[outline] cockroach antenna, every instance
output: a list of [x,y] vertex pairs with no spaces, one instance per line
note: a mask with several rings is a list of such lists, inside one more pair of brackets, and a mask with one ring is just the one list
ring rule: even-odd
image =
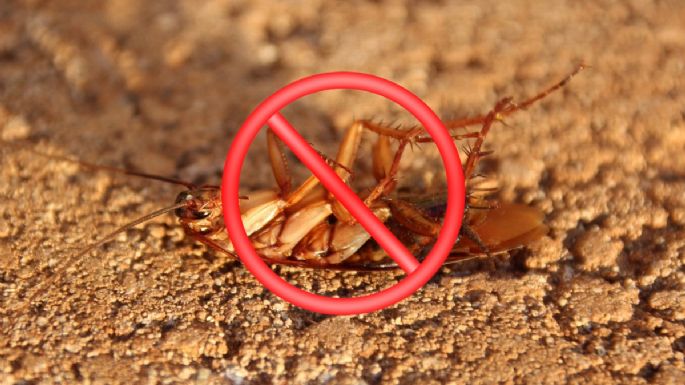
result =
[[33,290],[24,303],[30,305],[34,300],[43,290],[51,285],[65,273],[75,262],[88,253],[110,242],[118,235],[140,224],[162,215],[173,211],[186,205],[185,201],[160,209],[136,219],[114,230],[98,241],[84,248],[75,254],[68,257],[56,268],[51,276],[46,280],[38,284]]
[[130,222],[116,229],[97,242],[79,251],[73,258],[76,259],[83,256],[89,252],[102,246],[111,241],[119,234],[140,224],[148,221],[154,218],[183,207],[187,204],[185,202],[181,202],[169,207],[166,207],[145,215]]
[[13,147],[25,150],[33,154],[50,159],[72,163],[76,164],[82,167],[94,170],[100,170],[115,173],[134,176],[152,180],[160,181],[166,183],[184,186],[189,189],[193,189],[197,187],[195,184],[185,181],[169,177],[146,173],[115,167],[99,165],[75,159],[63,155],[43,153],[27,146],[34,143],[29,142],[23,143],[11,143],[0,141],[1,144],[9,147]]

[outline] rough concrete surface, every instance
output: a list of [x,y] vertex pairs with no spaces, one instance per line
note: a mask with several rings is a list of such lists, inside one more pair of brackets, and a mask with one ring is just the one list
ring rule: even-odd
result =
[[[314,1],[140,0],[76,1],[0,1],[0,133],[2,137],[0,177],[0,384],[96,383],[331,384],[492,384],[685,384],[685,55],[685,4],[681,1]],[[64,259],[120,225],[173,202],[180,187],[91,169],[38,155],[34,151],[198,181],[218,182],[228,143],[253,106],[276,89],[304,75],[331,70],[357,70],[384,76],[409,88],[447,118],[487,112],[499,98],[528,96],[562,78],[581,61],[591,66],[560,92],[495,126],[485,145],[496,153],[482,166],[500,185],[499,199],[525,203],[544,210],[550,234],[507,258],[488,259],[444,269],[422,289],[403,302],[377,313],[347,317],[324,316],[298,309],[267,291],[239,264],[185,238],[171,214],[132,229],[85,258],[25,308],[24,299]],[[305,98],[284,110],[287,117],[322,153],[333,154],[346,126],[359,117],[403,123],[411,120],[396,106],[373,95],[338,91]],[[359,296],[401,281],[402,273],[348,273],[277,268],[278,273],[303,288],[324,295]],[[427,190],[444,187],[440,158],[430,145],[422,145],[404,159],[400,182],[414,189]],[[274,186],[261,138],[257,138],[242,174],[244,191]],[[360,184],[370,176],[368,135],[355,171]],[[298,166],[295,174],[300,180],[307,173]]]

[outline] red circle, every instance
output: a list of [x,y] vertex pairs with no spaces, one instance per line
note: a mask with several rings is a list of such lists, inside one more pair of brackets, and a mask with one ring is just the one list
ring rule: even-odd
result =
[[[437,271],[447,257],[458,237],[464,210],[465,198],[465,188],[461,162],[452,138],[440,119],[423,101],[406,89],[388,80],[368,74],[349,72],[332,72],[310,76],[291,83],[274,93],[256,107],[243,124],[232,143],[225,162],[222,183],[222,200],[225,223],[231,240],[239,257],[248,269],[263,285],[283,299],[302,308],[320,313],[342,315],[358,314],[376,311],[396,303],[410,295],[424,285]],[[292,286],[271,270],[257,254],[246,233],[241,219],[238,199],[241,168],[248,149],[261,127],[275,114],[288,104],[304,96],[317,92],[332,89],[352,89],[370,92],[387,98],[397,103],[412,113],[431,135],[442,157],[447,179],[448,193],[446,213],[441,232],[431,251],[418,268],[409,274],[398,284],[382,291],[366,296],[347,298],[333,298],[317,295]]]

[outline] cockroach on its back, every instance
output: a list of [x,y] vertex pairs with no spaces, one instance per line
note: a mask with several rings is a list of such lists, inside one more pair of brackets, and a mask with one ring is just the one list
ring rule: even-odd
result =
[[[241,201],[241,215],[245,229],[257,252],[267,263],[313,268],[348,270],[380,270],[398,267],[336,199],[321,186],[313,175],[299,186],[293,186],[282,145],[270,129],[267,133],[267,145],[269,158],[278,189],[252,193]],[[487,198],[494,189],[483,188],[475,170],[479,160],[489,153],[480,150],[485,138],[494,123],[519,110],[524,109],[563,86],[585,66],[580,65],[560,82],[533,97],[518,103],[503,99],[487,114],[470,118],[446,121],[445,126],[453,133],[460,128],[463,132],[452,135],[455,140],[474,139],[463,167],[467,194],[466,208],[459,238],[446,262],[453,263],[466,259],[505,252],[525,245],[545,235],[548,229],[543,223],[543,214],[535,208],[513,203],[495,203]],[[444,196],[425,200],[394,194],[400,160],[408,144],[432,142],[422,127],[392,128],[366,120],[354,121],[346,133],[335,160],[327,160],[343,181],[349,181],[363,131],[370,130],[379,135],[373,149],[372,168],[377,184],[364,198],[365,204],[415,255],[419,255],[434,242],[440,230],[445,201]],[[219,186],[199,186],[169,178],[127,171],[122,171],[129,174],[182,185],[188,189],[179,194],[174,205],[149,214],[118,229],[93,245],[70,257],[58,266],[52,278],[58,278],[83,255],[111,240],[118,234],[136,225],[168,212],[174,212],[187,235],[231,257],[237,257],[224,227]],[[393,155],[390,140],[396,140],[400,144]],[[480,131],[468,132],[466,127],[480,124]],[[86,166],[117,171],[121,170],[78,162]],[[33,291],[35,295],[53,279],[49,279]]]
[[[332,195],[328,193],[313,175],[294,190],[282,146],[270,129],[267,134],[269,159],[279,189],[253,193],[241,206],[241,215],[246,231],[258,253],[269,263],[316,268],[332,268],[358,270],[370,270],[397,267],[373,241],[365,230]],[[527,107],[561,87],[584,67],[580,66],[562,81],[533,97],[517,104],[508,99],[503,99],[486,115],[473,118],[445,122],[448,129],[453,130],[481,123],[480,131],[452,135],[455,140],[473,138],[476,142],[469,148],[463,176],[467,182],[467,206],[459,239],[447,261],[454,262],[476,256],[500,253],[522,246],[546,234],[548,228],[542,223],[543,215],[536,209],[517,204],[494,204],[486,198],[490,190],[481,188],[474,172],[479,159],[488,154],[480,150],[483,142],[493,123],[516,111]],[[434,242],[441,228],[440,220],[445,211],[435,211],[445,203],[444,198],[421,207],[414,201],[392,194],[396,186],[399,163],[406,146],[413,143],[430,142],[431,138],[425,135],[422,127],[397,129],[361,120],[353,123],[347,131],[334,161],[328,161],[342,180],[348,182],[363,131],[367,129],[378,134],[373,153],[373,173],[378,184],[364,197],[364,202],[379,219],[392,227],[396,235],[401,236],[410,250],[417,253]],[[175,209],[187,234],[217,250],[235,257],[234,250],[223,223],[219,189],[212,186],[180,193],[177,203],[186,202],[186,206]],[[390,139],[399,141],[399,149],[392,155]]]

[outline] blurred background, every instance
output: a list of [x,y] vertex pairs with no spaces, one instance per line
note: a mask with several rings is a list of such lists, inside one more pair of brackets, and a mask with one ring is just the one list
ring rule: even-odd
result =
[[[580,63],[590,65],[565,88],[494,128],[485,147],[496,152],[483,166],[500,184],[499,198],[533,205],[544,211],[551,233],[503,266],[478,266],[462,271],[445,271],[414,297],[385,311],[358,317],[323,317],[295,309],[263,289],[239,265],[227,264],[202,247],[187,242],[171,217],[128,233],[89,264],[89,274],[81,275],[84,297],[47,293],[53,304],[20,316],[1,311],[0,384],[37,383],[50,374],[69,383],[84,380],[106,383],[162,382],[375,384],[380,383],[682,383],[685,345],[684,273],[685,179],[685,4],[679,0],[571,1],[324,1],[132,0],[82,1],[13,0],[0,2],[0,132],[2,143],[0,247],[2,306],[18,301],[21,291],[44,277],[40,270],[118,225],[172,202],[179,188],[91,171],[41,158],[17,148],[25,147],[109,166],[124,167],[201,182],[218,183],[231,137],[257,103],[289,82],[314,73],[339,70],[363,71],[390,79],[413,91],[446,119],[485,113],[503,96],[520,100],[562,79]],[[343,133],[356,117],[411,125],[412,117],[381,97],[354,92],[333,91],[307,97],[286,108],[285,115],[316,148],[333,157]],[[401,275],[362,276],[292,271],[288,277],[314,292],[350,296],[374,291],[396,282]],[[444,179],[440,159],[430,144],[406,155],[400,182],[423,190],[440,189]],[[242,175],[244,191],[274,186],[260,136],[252,147]],[[374,135],[367,135],[356,168],[359,183],[370,177],[369,147]],[[296,177],[305,178],[307,170],[295,169]]]

